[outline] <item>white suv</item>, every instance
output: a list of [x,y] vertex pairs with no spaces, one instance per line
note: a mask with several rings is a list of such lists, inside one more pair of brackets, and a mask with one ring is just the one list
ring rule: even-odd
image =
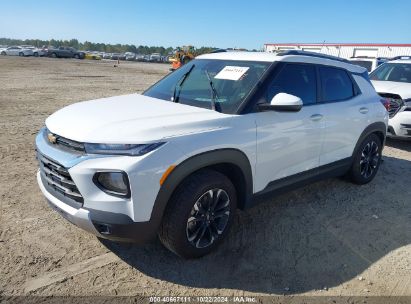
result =
[[40,188],[50,205],[71,222],[100,237],[116,240],[146,242],[157,235],[165,246],[184,258],[200,257],[215,248],[227,234],[237,208],[245,209],[253,205],[261,195],[281,192],[325,177],[348,175],[354,183],[362,184],[371,182],[378,170],[386,134],[388,114],[369,80],[365,69],[338,58],[314,53],[290,51],[277,55],[266,53],[231,52],[202,55],[159,81],[141,95],[135,94],[78,103],[59,110],[46,120],[46,125],[37,136],[36,145],[40,167],[37,177]]
[[369,75],[375,88],[382,97],[386,98],[389,105],[389,120],[388,135],[391,137],[396,137],[404,139],[411,139],[411,57],[407,59],[397,59],[383,64],[372,73]]

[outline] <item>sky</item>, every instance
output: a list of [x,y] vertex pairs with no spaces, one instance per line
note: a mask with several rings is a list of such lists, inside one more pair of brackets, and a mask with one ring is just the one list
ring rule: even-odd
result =
[[66,1],[45,0],[37,1],[22,0],[14,1],[0,0],[0,37],[22,39],[70,39],[75,38],[81,41],[172,47],[181,45],[208,46],[223,48],[233,47],[253,49],[261,49],[265,43],[295,42],[300,43],[321,42],[384,43],[411,43],[411,0],[386,1],[356,0],[313,0],[309,1],[289,0],[274,1],[258,0],[236,0],[146,1],[135,0]]

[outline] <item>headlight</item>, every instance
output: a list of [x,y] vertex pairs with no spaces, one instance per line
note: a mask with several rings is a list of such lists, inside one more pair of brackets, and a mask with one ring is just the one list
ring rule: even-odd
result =
[[111,195],[123,197],[130,197],[130,190],[128,177],[126,173],[122,171],[116,172],[98,172],[94,175],[93,180],[96,185],[103,191]]
[[144,144],[99,144],[85,143],[84,145],[86,153],[93,154],[103,154],[118,155],[139,156],[143,155],[152,151],[160,147],[165,142],[158,142],[160,143]]

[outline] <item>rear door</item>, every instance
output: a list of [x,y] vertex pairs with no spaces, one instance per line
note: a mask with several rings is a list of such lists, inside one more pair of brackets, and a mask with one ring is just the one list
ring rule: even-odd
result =
[[8,55],[18,55],[19,51],[19,48],[17,47],[10,47],[8,50]]
[[329,66],[319,66],[319,73],[321,92],[320,97],[324,112],[325,134],[324,142],[320,159],[320,165],[328,164],[351,157],[356,142],[362,132],[369,123],[369,106],[365,103],[363,98],[350,73],[343,69]]
[[287,63],[269,83],[264,98],[267,103],[278,93],[287,93],[300,97],[304,103],[301,110],[297,112],[283,112],[269,111],[256,113],[257,137],[257,157],[255,190],[259,191],[264,189],[270,182],[316,168],[318,167],[324,130],[322,105],[317,103],[317,81],[316,66],[311,64]]

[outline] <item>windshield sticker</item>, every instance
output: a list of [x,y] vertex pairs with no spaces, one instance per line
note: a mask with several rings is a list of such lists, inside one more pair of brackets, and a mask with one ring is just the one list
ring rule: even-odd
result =
[[230,66],[226,66],[213,78],[217,79],[221,79],[238,81],[247,71],[250,68],[248,67]]

